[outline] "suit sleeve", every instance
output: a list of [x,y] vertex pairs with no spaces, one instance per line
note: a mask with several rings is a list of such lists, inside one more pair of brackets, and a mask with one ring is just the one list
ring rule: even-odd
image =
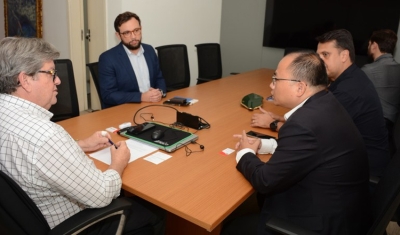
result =
[[263,163],[255,154],[248,153],[243,156],[237,165],[237,168],[259,193],[269,194],[281,192],[295,184],[301,180],[311,171],[318,166],[320,160],[316,156],[318,155],[317,150],[317,140],[311,131],[301,126],[299,123],[287,122],[282,127],[279,134],[278,146],[271,158],[267,163]]
[[104,103],[108,106],[113,106],[125,103],[133,102],[137,103],[141,102],[141,93],[138,88],[137,91],[124,91],[120,89],[120,86],[124,86],[124,84],[118,84],[123,81],[127,81],[127,79],[120,76],[127,76],[124,73],[125,69],[118,64],[119,60],[118,58],[114,58],[108,54],[103,54],[99,58],[99,64],[98,68],[99,70],[99,74],[100,94]]

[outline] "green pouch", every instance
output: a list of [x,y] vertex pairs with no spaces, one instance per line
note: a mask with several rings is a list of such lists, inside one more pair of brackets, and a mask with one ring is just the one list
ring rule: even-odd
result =
[[263,97],[254,93],[251,93],[243,97],[241,101],[241,105],[250,110],[253,110],[258,108],[262,106],[263,102]]

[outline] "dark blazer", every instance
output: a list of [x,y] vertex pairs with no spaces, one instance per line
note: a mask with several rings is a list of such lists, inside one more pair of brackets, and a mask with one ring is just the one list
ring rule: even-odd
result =
[[[141,93],[137,81],[136,76],[127,54],[123,47],[122,42],[116,46],[105,52],[100,55],[98,68],[99,76],[100,94],[105,108],[129,102],[141,102]],[[153,47],[147,44],[142,43],[145,59],[149,70],[150,82],[150,87],[161,89],[166,94],[166,84],[159,67],[158,58]]]
[[369,175],[367,154],[362,138],[348,113],[330,92],[321,91],[308,99],[304,105],[292,114],[279,131],[278,146],[268,163],[263,163],[257,156],[251,153],[245,154],[238,163],[237,168],[259,193],[267,194],[262,210],[258,228],[259,234],[274,234],[266,230],[265,221],[271,214],[317,232],[321,234],[337,234],[346,235],[365,234],[368,228],[369,217],[368,184]]
[[381,104],[378,95],[374,86],[363,71],[354,64],[353,64],[342,73],[329,87],[329,89],[350,115],[363,138],[366,147],[369,160],[370,174],[372,176],[380,177],[390,160],[388,137],[388,133],[386,127]]

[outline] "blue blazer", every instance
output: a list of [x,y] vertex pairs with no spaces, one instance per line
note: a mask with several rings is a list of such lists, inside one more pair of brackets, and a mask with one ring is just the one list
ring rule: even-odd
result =
[[[125,103],[134,102],[138,103],[141,102],[141,94],[135,73],[122,43],[120,43],[116,46],[106,51],[100,55],[98,68],[99,76],[100,95],[102,99],[102,108],[106,108]],[[157,89],[161,89],[166,94],[166,85],[164,77],[162,75],[159,65],[158,58],[153,47],[147,44],[141,43],[144,50],[144,56],[149,70],[150,80],[150,86]]]

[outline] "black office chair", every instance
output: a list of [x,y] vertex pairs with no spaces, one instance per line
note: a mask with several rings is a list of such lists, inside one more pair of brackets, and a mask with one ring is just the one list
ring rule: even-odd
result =
[[101,108],[104,109],[104,106],[100,92],[99,78],[98,73],[98,62],[92,62],[94,63],[89,63],[85,65],[89,68],[89,70],[93,79],[93,81],[97,91],[101,105]]
[[170,45],[161,46],[154,48],[157,49],[160,68],[165,79],[167,88],[167,91],[171,91],[183,88],[189,87],[190,83],[190,73],[189,66],[187,49],[186,45],[180,44]]
[[55,115],[50,119],[54,122],[63,120],[74,117],[79,116],[79,106],[77,93],[76,89],[74,76],[73,67],[71,60],[67,59],[58,59],[54,61],[58,76],[61,80],[61,84],[57,86],[58,90],[57,101],[56,105],[52,105],[49,111]]
[[[396,211],[400,203],[400,151],[397,151],[395,155],[392,158],[382,177],[377,182],[377,184],[371,198],[371,209],[373,221],[367,235],[383,235],[388,225]],[[273,217],[265,223],[267,227],[279,232],[282,234],[316,234],[300,227],[275,217]]]
[[103,208],[90,209],[86,209],[74,215],[52,229],[49,226],[41,212],[33,201],[15,181],[2,171],[0,171],[0,230],[2,234],[55,234],[59,235],[64,234],[75,234],[111,216],[120,216],[120,223],[116,232],[116,234],[121,234],[125,224],[126,212],[124,211],[130,207],[131,202],[123,198],[119,198],[112,201],[111,204]]
[[200,84],[209,81],[222,78],[222,68],[221,53],[220,44],[216,43],[204,43],[202,44],[198,44],[194,46],[197,48],[198,68],[199,76],[198,74],[197,84]]

